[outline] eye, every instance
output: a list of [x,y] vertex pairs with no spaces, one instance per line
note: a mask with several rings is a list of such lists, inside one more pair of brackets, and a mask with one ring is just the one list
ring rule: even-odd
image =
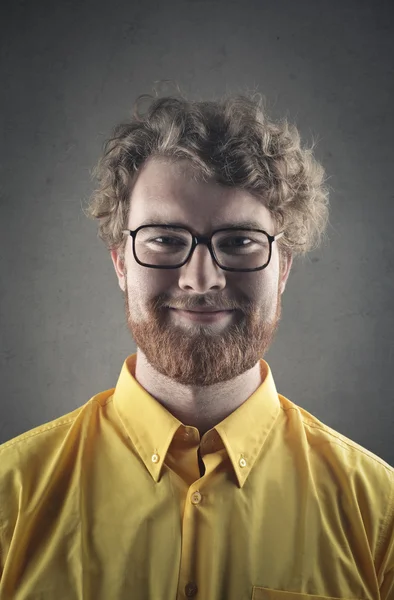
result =
[[[228,240],[224,240],[227,244],[228,245],[233,245],[228,243],[229,241],[233,242],[237,240],[248,240],[253,243],[253,242],[254,241],[249,238],[241,236],[235,236],[231,238],[226,239]],[[244,246],[250,244],[241,244]],[[222,241],[221,244],[222,246]],[[235,243],[234,245],[236,245]]]
[[149,239],[147,243],[158,243],[158,245],[173,245],[172,243],[165,243],[167,242],[161,243],[157,242],[157,240],[170,240],[176,244],[174,245],[182,244],[184,245],[184,241],[178,238],[171,236],[160,236],[158,237]]

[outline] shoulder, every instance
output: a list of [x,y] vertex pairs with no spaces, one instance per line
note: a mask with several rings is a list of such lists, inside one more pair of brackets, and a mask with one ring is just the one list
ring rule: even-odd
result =
[[53,420],[31,429],[19,435],[0,445],[0,507],[9,504],[5,500],[5,496],[9,500],[10,494],[22,493],[22,488],[28,479],[32,484],[46,469],[53,456],[65,442],[70,431],[77,420],[85,413],[89,403],[76,409]]
[[319,469],[324,465],[324,472],[329,471],[334,479],[340,481],[344,478],[352,478],[359,482],[363,482],[369,486],[376,484],[381,491],[385,490],[389,496],[394,501],[394,468],[383,459],[360,444],[329,426],[307,411],[280,394],[279,397],[283,418],[289,430],[293,431],[300,443],[304,443],[311,461]]
[[19,435],[0,445],[0,495],[5,486],[4,477],[11,476],[15,477],[19,470],[38,473],[43,471],[46,464],[51,461],[51,457],[60,452],[70,450],[77,447],[84,430],[88,427],[95,413],[101,410],[114,390],[110,389],[93,396],[89,401],[74,410],[48,422],[33,428]]
[[20,514],[29,514],[34,512],[36,506],[50,489],[64,489],[79,463],[88,431],[96,431],[100,411],[104,410],[113,389],[98,394],[76,409],[57,418],[25,432],[0,445],[0,577]]
[[306,410],[298,406],[283,396],[278,395],[281,407],[280,418],[282,430],[281,441],[289,446],[294,461],[301,472],[305,487],[312,490],[322,510],[327,510],[327,523],[334,521],[336,516],[343,525],[348,543],[359,549],[362,540],[366,540],[374,559],[379,579],[383,581],[386,590],[394,589],[394,468],[380,457],[361,445],[327,425]]

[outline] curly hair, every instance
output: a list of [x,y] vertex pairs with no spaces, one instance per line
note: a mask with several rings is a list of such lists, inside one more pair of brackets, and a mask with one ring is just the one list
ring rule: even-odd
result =
[[[187,158],[192,167],[193,177],[203,181],[213,180],[223,185],[243,189],[260,199],[268,209],[276,226],[285,232],[278,242],[279,256],[305,255],[320,245],[328,220],[328,189],[325,185],[325,170],[313,156],[314,143],[309,147],[301,147],[299,132],[295,126],[289,124],[286,118],[276,122],[268,118],[261,94],[244,93],[224,96],[219,100],[190,101],[181,94],[155,98],[145,94],[138,97],[134,105],[131,119],[116,126],[111,137],[104,143],[104,151],[93,172],[100,184],[90,197],[85,216],[99,220],[98,236],[105,244],[108,250],[116,249],[123,259],[127,238],[121,232],[127,225],[130,207],[130,195],[140,167],[151,157],[175,161]],[[138,106],[143,98],[150,98],[148,109],[144,115],[138,111]]]

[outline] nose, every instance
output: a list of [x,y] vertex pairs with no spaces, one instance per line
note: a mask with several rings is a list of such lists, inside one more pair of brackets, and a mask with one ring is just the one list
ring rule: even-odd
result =
[[217,265],[212,256],[207,245],[198,244],[195,248],[193,253],[186,264],[179,268],[180,273],[179,278],[179,286],[183,289],[188,290],[192,289],[199,293],[203,293],[212,289],[223,289],[226,285],[226,272]]

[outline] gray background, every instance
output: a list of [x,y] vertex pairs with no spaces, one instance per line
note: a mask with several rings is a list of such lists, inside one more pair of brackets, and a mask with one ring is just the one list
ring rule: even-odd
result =
[[151,93],[154,80],[175,79],[190,98],[197,99],[252,87],[267,96],[273,117],[286,115],[298,126],[305,141],[319,140],[316,154],[327,170],[331,192],[329,242],[303,260],[296,260],[283,297],[283,317],[275,342],[265,357],[271,366],[278,391],[326,423],[394,465],[393,428],[394,309],[393,180],[393,10],[390,2],[364,1],[185,1],[29,2],[3,1],[1,88],[1,219],[0,240],[1,308],[1,368],[0,443],[82,405],[98,392],[115,386],[124,359],[136,350],[126,327],[122,297],[110,257],[97,235],[96,224],[85,217],[81,209],[93,188],[90,172],[113,125],[128,116],[137,94]]

